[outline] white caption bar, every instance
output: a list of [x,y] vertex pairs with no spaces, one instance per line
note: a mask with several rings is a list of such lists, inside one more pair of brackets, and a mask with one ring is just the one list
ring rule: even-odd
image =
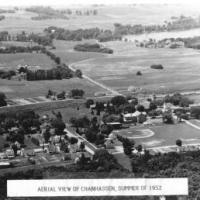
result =
[[7,180],[7,197],[33,197],[56,196],[134,196],[157,195],[161,196],[174,195],[188,195],[188,178],[159,178],[149,179],[140,178],[136,179],[73,179],[35,180]]

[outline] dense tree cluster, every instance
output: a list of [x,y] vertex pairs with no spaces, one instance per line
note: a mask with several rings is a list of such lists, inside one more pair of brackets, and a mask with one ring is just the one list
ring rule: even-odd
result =
[[31,127],[35,127],[39,128],[40,124],[39,117],[34,111],[28,110],[29,111],[12,112],[4,113],[0,113],[1,129],[1,134],[8,131],[8,129],[12,128],[13,127],[23,128],[26,134],[31,133]]
[[[150,155],[148,151],[143,155],[145,156],[139,156],[133,155],[131,161],[132,159],[132,169],[135,174],[135,175],[140,176],[144,175],[147,177],[164,177],[168,178],[173,177],[185,177],[189,178],[189,196],[191,199],[195,199],[199,194],[199,182],[200,178],[199,173],[200,152],[198,151],[189,151],[185,152],[177,153],[174,152],[163,154]],[[180,142],[178,142],[178,145],[180,145]]]
[[0,48],[0,52],[1,54],[6,53],[4,54],[12,53],[10,54],[19,53],[23,53],[27,52],[25,53],[40,52],[44,52],[45,50],[45,48],[40,46],[34,46],[30,47],[29,45],[29,47],[21,46],[8,46],[4,48]]
[[49,35],[53,38],[61,40],[74,41],[80,41],[84,39],[96,39],[100,41],[100,42],[104,42],[114,40],[121,39],[121,37],[115,34],[110,30],[103,30],[98,28],[82,29],[72,30],[68,30],[63,28],[59,28],[54,26],[52,26],[47,28],[43,31],[48,35]]
[[113,50],[105,47],[103,47],[100,45],[96,43],[94,44],[85,43],[83,44],[78,44],[74,46],[74,50],[79,51],[88,52],[92,52],[105,53],[112,54],[113,52]]
[[170,95],[165,96],[164,101],[164,102],[169,103],[171,103],[176,106],[187,107],[191,104],[195,103],[194,102],[194,101],[184,96],[179,93],[174,93],[176,94]]
[[82,98],[84,96],[85,92],[81,89],[72,89],[69,94],[69,97],[76,98]]
[[67,67],[61,66],[57,66],[57,67],[50,69],[41,69],[33,71],[34,70],[27,70],[26,75],[27,75],[27,79],[28,81],[43,80],[51,80],[58,79],[56,80],[68,79],[73,77],[73,74],[71,70]]
[[124,152],[127,156],[131,156],[132,154],[133,149],[135,144],[134,140],[131,140],[125,137],[118,135],[117,138],[122,144],[124,151]]
[[76,128],[76,132],[81,135],[84,135],[88,141],[97,145],[103,145],[105,141],[105,137],[107,137],[109,133],[110,134],[113,129],[109,127],[108,126],[107,124],[101,125],[100,125],[98,120],[96,116],[95,116],[90,119],[86,116],[82,116],[82,117],[75,118],[77,117],[72,117],[70,120],[71,125]]
[[24,42],[34,42],[40,45],[47,46],[52,46],[52,38],[48,35],[32,33],[27,33],[24,31],[21,32],[16,34],[15,36],[11,35],[8,31],[1,31],[0,34],[0,41],[10,41],[12,40]]
[[44,35],[33,33],[28,34],[24,31],[21,31],[23,32],[17,34],[16,36],[16,40],[18,41],[25,42],[29,42],[31,41],[36,43],[40,45],[47,46],[52,46],[52,38],[48,35]]

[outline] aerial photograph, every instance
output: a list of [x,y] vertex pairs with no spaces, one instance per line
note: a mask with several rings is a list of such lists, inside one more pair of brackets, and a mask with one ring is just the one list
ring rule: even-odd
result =
[[[7,1],[0,3],[0,200],[65,200],[122,200],[200,200],[200,5],[175,3],[142,3],[131,1],[118,3],[114,1],[83,4],[71,1],[65,4],[63,0],[51,1],[43,4],[42,1]],[[102,178],[188,178],[188,195],[172,196],[174,195],[161,196],[157,195],[131,196],[60,197],[7,197],[7,180],[58,179],[98,179]],[[174,185],[175,190],[179,185]],[[88,186],[88,190],[93,189]]]

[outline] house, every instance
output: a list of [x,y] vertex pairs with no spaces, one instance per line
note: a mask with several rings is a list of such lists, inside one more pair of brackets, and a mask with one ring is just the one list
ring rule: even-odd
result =
[[134,123],[135,122],[136,124],[137,120],[137,118],[134,114],[133,116],[134,113],[126,113],[128,114],[124,114],[123,117],[123,121],[129,123]]
[[51,143],[57,144],[55,143],[60,143],[61,139],[61,136],[55,135],[56,136],[51,136],[50,139]]
[[128,113],[123,115],[123,118],[124,122],[131,123],[137,123],[135,122],[144,123],[142,122],[146,121],[146,116],[147,116],[146,112],[142,112],[136,111],[133,113]]
[[77,143],[73,144],[69,144],[69,147],[70,153],[76,153],[79,149],[79,147]]
[[11,149],[7,149],[5,152],[5,153],[7,157],[7,158],[11,159],[9,158],[14,158],[15,157],[13,149],[9,148]]
[[4,159],[8,156],[4,153],[6,152],[1,152],[0,155],[0,159]]
[[35,154],[36,153],[40,153],[43,152],[43,148],[38,148],[33,150]]

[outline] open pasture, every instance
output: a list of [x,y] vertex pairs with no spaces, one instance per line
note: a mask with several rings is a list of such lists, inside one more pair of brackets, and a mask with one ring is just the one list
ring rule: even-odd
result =
[[[158,93],[162,93],[192,90],[198,90],[200,81],[200,57],[200,51],[196,50],[183,48],[175,49],[169,49],[165,48],[161,49],[148,49],[135,47],[133,42],[113,42],[104,43],[106,46],[114,50],[114,54],[101,58],[96,58],[77,63],[76,68],[80,68],[84,73],[97,81],[125,94],[130,86],[138,87],[142,88],[144,92],[151,93],[153,92]],[[151,64],[162,64],[164,68],[163,70],[150,69]],[[142,76],[136,76],[137,71],[142,71]]]

